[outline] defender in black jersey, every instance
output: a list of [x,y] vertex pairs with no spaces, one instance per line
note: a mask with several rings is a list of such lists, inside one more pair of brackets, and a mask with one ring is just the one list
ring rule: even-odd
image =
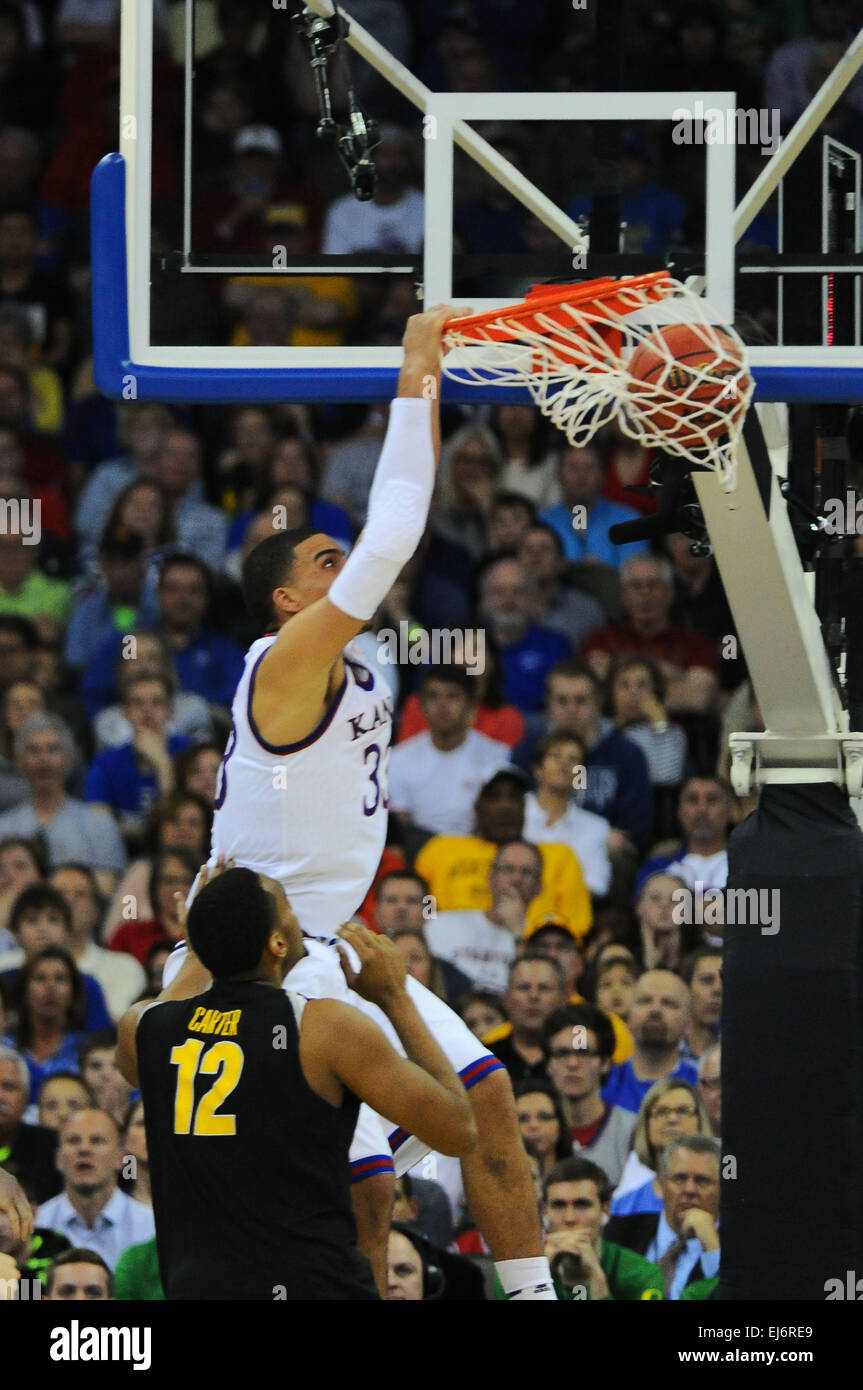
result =
[[398,1055],[378,1027],[353,1007],[333,1000],[308,1001],[281,989],[283,978],[307,949],[281,886],[247,869],[228,869],[203,884],[188,913],[187,936],[202,966],[214,976],[211,988],[184,998],[195,985],[170,985],[156,1003],[135,1005],[122,1019],[116,1061],[129,1080],[140,1085],[144,1104],[160,1270],[167,1299],[376,1299],[370,1265],[358,1250],[350,1197],[348,1153],[361,1099],[378,1109],[385,1100],[394,1119],[437,1149],[461,1156],[476,1142],[472,1114],[461,1083],[421,1021],[405,989],[402,959],[389,941],[351,923],[342,933],[360,957],[361,971],[356,977],[345,962],[351,986],[385,1010],[409,1056]]

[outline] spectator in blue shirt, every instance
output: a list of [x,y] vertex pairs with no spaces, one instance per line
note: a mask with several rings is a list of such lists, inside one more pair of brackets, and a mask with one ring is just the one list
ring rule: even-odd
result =
[[[200,695],[209,703],[229,709],[243,669],[243,653],[237,644],[204,624],[212,590],[209,569],[195,556],[178,552],[166,558],[160,571],[158,593],[160,617],[159,630],[171,650],[180,689]],[[89,715],[94,716],[115,700],[115,663],[123,648],[122,633],[105,644],[84,672],[80,687],[81,700]]]
[[538,601],[535,578],[515,559],[506,558],[494,562],[486,571],[482,579],[480,600],[482,615],[491,628],[499,647],[504,676],[505,699],[527,714],[541,712],[546,677],[555,664],[571,655],[572,649],[568,639],[562,634],[532,621]]
[[617,523],[639,519],[640,514],[633,509],[602,496],[605,470],[599,449],[594,444],[578,448],[570,447],[561,452],[558,468],[558,480],[563,500],[557,505],[544,509],[540,514],[540,519],[552,525],[563,541],[567,559],[572,562],[587,561],[598,562],[617,569],[624,558],[648,550],[647,541],[632,542],[621,547],[609,541],[609,528]]
[[144,538],[121,521],[107,528],[99,546],[98,569],[85,577],[76,585],[75,598],[66,632],[65,660],[69,666],[83,668],[113,634],[128,632],[134,625],[151,626],[157,621],[158,611],[152,586],[147,582],[145,545]]
[[57,1071],[78,1071],[78,1052],[85,1035],[87,999],[84,981],[69,953],[57,946],[47,946],[24,964],[18,973],[13,993],[13,1001],[18,1017],[17,1027],[3,1039],[4,1043],[21,1052],[27,1063],[31,1080],[30,1103],[35,1103],[39,1086],[43,1078]]
[[620,1106],[637,1114],[644,1098],[655,1082],[668,1077],[680,1078],[695,1086],[698,1080],[695,1063],[682,1059],[680,1049],[688,1017],[689,1005],[689,990],[681,978],[668,969],[646,970],[636,984],[628,1020],[635,1044],[634,1054],[624,1062],[613,1065],[601,1093],[606,1104]]
[[[621,218],[626,225],[624,251],[635,253],[664,253],[680,243],[687,209],[685,201],[678,195],[660,186],[649,178],[650,166],[647,145],[641,132],[624,131],[620,158]],[[573,199],[567,210],[573,220],[592,212],[593,196],[588,195]]]
[[[15,947],[0,956],[0,983],[14,992],[21,967],[47,946],[57,946],[73,955],[74,933],[71,911],[59,891],[44,882],[36,882],[23,889],[14,902],[10,916],[10,930],[16,942]],[[111,1019],[101,986],[93,976],[84,973],[82,977],[86,998],[86,1012],[85,1025],[88,1031],[110,1027]]]
[[169,735],[167,729],[171,708],[172,691],[168,679],[160,673],[139,671],[124,682],[123,713],[133,732],[132,740],[98,752],[89,767],[86,786],[86,800],[101,804],[114,813],[125,833],[138,834],[153,803],[174,789],[174,755],[189,746],[190,740],[184,735]]

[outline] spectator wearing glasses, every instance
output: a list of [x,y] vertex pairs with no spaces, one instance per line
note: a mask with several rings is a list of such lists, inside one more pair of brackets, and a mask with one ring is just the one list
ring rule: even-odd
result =
[[661,1210],[662,1200],[657,1175],[660,1154],[667,1143],[680,1135],[711,1134],[711,1125],[705,1105],[696,1087],[670,1077],[655,1084],[650,1090],[641,1105],[632,1135],[632,1150],[628,1157],[612,1203],[612,1215],[623,1215]]
[[659,1267],[665,1281],[666,1299],[676,1301],[683,1297],[685,1289],[698,1283],[698,1290],[693,1289],[689,1297],[706,1299],[715,1287],[720,1265],[720,1240],[718,1228],[720,1185],[720,1153],[716,1141],[706,1135],[679,1136],[669,1142],[661,1154],[658,1180],[662,1202],[662,1211],[611,1217],[605,1231],[606,1238],[637,1252]]

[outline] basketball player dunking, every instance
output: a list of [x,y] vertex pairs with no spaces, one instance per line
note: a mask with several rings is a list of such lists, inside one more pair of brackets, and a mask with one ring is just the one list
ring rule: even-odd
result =
[[[233,704],[233,727],[220,774],[210,862],[221,856],[280,882],[306,936],[307,954],[290,973],[285,986],[308,998],[345,998],[375,1020],[397,1048],[398,1039],[382,1011],[348,989],[333,937],[360,905],[376,872],[387,831],[386,760],[391,737],[392,701],[382,678],[351,659],[347,644],[364,629],[421,540],[432,496],[439,446],[440,333],[446,320],[463,312],[444,305],[409,319],[403,341],[404,357],[386,436],[371,489],[365,529],[348,559],[337,542],[309,527],[273,534],[248,554],[242,584],[250,611],[270,633],[251,646]],[[554,1299],[548,1263],[543,1255],[536,1200],[520,1136],[508,1073],[442,1001],[411,979],[409,989],[420,1014],[468,1090],[479,1138],[475,1151],[461,1162],[468,1204],[493,1253],[503,1288],[510,1299]],[[426,1150],[417,1139],[363,1107],[351,1149],[354,1205],[359,1243],[380,1280],[385,1280],[385,1252],[396,1166],[401,1173],[416,1164]],[[169,960],[166,981],[178,970],[183,947]]]

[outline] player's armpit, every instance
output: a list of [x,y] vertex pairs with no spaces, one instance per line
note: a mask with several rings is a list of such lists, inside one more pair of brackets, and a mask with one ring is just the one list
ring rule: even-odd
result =
[[333,1080],[346,1087],[396,1127],[404,1128],[436,1151],[461,1158],[472,1151],[476,1143],[476,1129],[466,1093],[455,1094],[445,1089],[419,1066],[397,1053],[377,1025],[352,1006],[336,1001],[322,1000],[308,1003],[304,1012],[300,1049],[301,1064],[311,1087],[334,1104]]

